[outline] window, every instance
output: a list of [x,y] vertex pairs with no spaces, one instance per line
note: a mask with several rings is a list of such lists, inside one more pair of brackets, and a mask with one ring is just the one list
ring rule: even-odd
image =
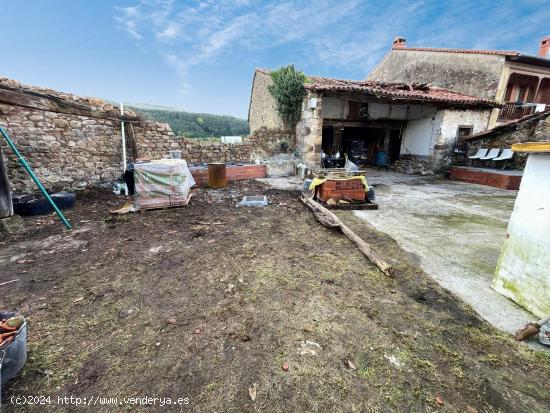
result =
[[457,132],[457,141],[456,148],[458,149],[462,149],[466,147],[466,142],[465,138],[473,134],[473,127],[472,125],[468,125],[466,126],[459,126]]

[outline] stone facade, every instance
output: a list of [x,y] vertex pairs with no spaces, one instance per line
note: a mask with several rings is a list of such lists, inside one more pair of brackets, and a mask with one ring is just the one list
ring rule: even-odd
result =
[[[322,144],[323,112],[323,99],[321,95],[314,92],[308,91],[307,97],[304,100],[302,107],[302,114],[301,119],[296,128],[296,137],[297,149],[301,159],[305,162],[308,167],[312,168],[320,165]],[[307,101],[312,98],[316,98],[316,108],[307,108]]]
[[273,83],[269,70],[256,69],[253,80],[251,94],[248,117],[248,120],[251,134],[262,127],[272,130],[284,130],[285,128],[282,120],[279,116],[276,109],[276,102],[269,91],[267,87]]
[[[0,124],[7,132],[47,189],[54,190],[103,186],[122,177],[121,119],[117,108],[107,102],[94,98],[85,98],[41,88],[33,88],[8,79],[0,79]],[[291,143],[294,134],[285,131],[260,128],[240,144],[225,144],[217,140],[204,140],[180,138],[175,137],[168,124],[145,121],[130,111],[125,111],[127,146],[127,161],[131,162],[135,157],[157,159],[166,156],[170,150],[181,150],[183,159],[191,163],[226,162],[248,162],[280,153],[281,142]],[[13,154],[4,141],[0,138],[11,187],[15,191],[31,191],[35,189],[35,185],[25,171],[17,162]],[[15,92],[17,103],[10,101]]]
[[370,80],[388,82],[427,83],[456,92],[488,99],[495,99],[497,94],[502,71],[506,63],[505,56],[490,54],[459,53],[419,50],[392,49],[366,78]]
[[[496,128],[478,137],[474,137],[467,140],[468,154],[470,156],[476,153],[479,148],[510,148],[514,143],[550,141],[550,112],[538,114],[513,124],[505,125]],[[515,153],[513,158],[507,164],[509,168],[522,170],[524,169],[527,157],[525,153]],[[453,163],[456,165],[464,165],[468,163],[467,156],[453,155]]]

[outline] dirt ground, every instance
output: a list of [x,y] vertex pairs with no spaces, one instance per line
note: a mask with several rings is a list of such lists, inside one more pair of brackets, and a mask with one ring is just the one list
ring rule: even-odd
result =
[[[80,195],[77,208],[66,212],[76,229],[69,233],[52,217],[29,218],[27,233],[2,237],[0,244],[0,282],[18,278],[17,282],[0,287],[1,308],[18,309],[29,321],[28,360],[23,372],[8,385],[5,411],[77,411],[310,412],[431,412],[544,412],[550,410],[550,359],[547,352],[536,352],[493,328],[406,259],[406,255],[392,239],[361,224],[360,235],[398,268],[393,279],[380,272],[343,235],[320,226],[295,193],[269,189],[264,184],[250,182],[234,184],[226,191],[199,190],[189,207],[113,217],[107,212],[123,202],[108,192]],[[188,398],[188,404],[173,406],[132,406],[122,397]],[[244,194],[267,194],[272,204],[265,208],[236,208],[236,201]],[[9,402],[11,396],[51,396],[52,406],[15,406]],[[72,396],[97,403],[87,408],[58,404],[57,396]],[[340,212],[341,218],[353,227],[358,219],[350,212]],[[117,405],[100,405],[100,398],[119,397]]]

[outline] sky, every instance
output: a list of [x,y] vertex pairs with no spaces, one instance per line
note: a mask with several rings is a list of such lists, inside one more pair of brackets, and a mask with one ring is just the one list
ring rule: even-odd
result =
[[219,1],[161,0],[0,0],[2,31],[0,38],[0,75],[26,83],[85,96],[93,96],[120,102],[145,103],[178,108],[189,111],[247,117],[252,78],[255,67],[275,68],[292,64],[307,74],[348,79],[363,79],[390,48],[393,39],[398,36],[406,37],[408,46],[501,49],[537,54],[539,40],[550,33],[550,8],[547,0],[456,1],[312,0],[256,1],[251,0]]

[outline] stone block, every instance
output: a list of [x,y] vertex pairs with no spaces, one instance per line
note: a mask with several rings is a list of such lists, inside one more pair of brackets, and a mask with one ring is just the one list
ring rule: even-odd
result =
[[18,215],[14,215],[9,217],[0,219],[0,232],[11,233],[18,233],[24,229],[24,221],[22,217]]

